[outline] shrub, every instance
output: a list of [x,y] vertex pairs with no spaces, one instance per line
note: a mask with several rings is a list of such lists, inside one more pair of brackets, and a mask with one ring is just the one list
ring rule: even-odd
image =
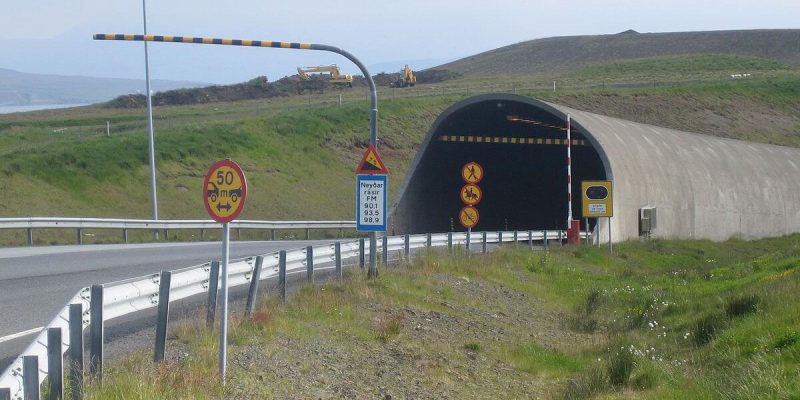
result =
[[584,302],[574,316],[570,320],[570,326],[574,331],[586,333],[593,333],[598,329],[599,325],[598,321],[592,316],[599,308],[602,302],[602,291],[593,287],[588,294]]
[[727,301],[726,306],[726,315],[730,318],[738,317],[757,312],[761,301],[759,297],[751,294],[732,298]]
[[631,375],[636,365],[635,357],[628,349],[623,347],[611,353],[609,358],[608,373],[608,378],[611,385],[616,387],[627,386],[630,380]]
[[588,398],[598,393],[609,390],[608,378],[605,372],[601,367],[596,366],[591,368],[586,372],[580,376],[570,379],[568,383],[564,398],[567,400],[579,400]]
[[393,314],[389,315],[384,315],[376,319],[375,328],[375,332],[376,338],[385,343],[388,342],[390,338],[399,334],[404,318],[402,314]]
[[722,316],[718,314],[709,314],[696,321],[691,332],[695,344],[699,346],[707,344],[720,334],[725,327],[727,323],[726,319]]

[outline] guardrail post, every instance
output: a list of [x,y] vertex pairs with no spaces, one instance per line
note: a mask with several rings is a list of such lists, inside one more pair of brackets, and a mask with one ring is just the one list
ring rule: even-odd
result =
[[169,302],[171,282],[171,272],[167,271],[161,271],[160,275],[159,284],[158,311],[158,316],[156,328],[155,341],[154,362],[158,363],[164,360],[166,348],[166,342],[169,314]]
[[518,231],[515,230],[513,233],[513,240],[515,245],[517,244],[518,240]]
[[61,328],[49,328],[47,332],[48,373],[49,400],[60,400],[64,398],[63,372],[62,341],[62,332]]
[[426,236],[426,247],[430,249],[432,246],[432,235],[431,233],[427,233]]
[[220,269],[220,265],[219,261],[212,261],[211,263],[209,275],[209,282],[207,304],[207,311],[206,324],[208,328],[213,328],[215,320],[216,305],[217,301]]
[[237,235],[237,239],[236,239],[237,241],[241,241],[241,230],[242,229],[238,228],[236,230]]
[[310,229],[306,228],[305,231],[305,238],[306,240],[310,240]]
[[362,237],[360,240],[359,238],[359,267],[364,270],[365,264],[365,241]]
[[123,229],[122,232],[123,240],[126,245],[128,242],[128,231],[127,229]]
[[447,243],[448,249],[451,253],[453,249],[453,234],[452,232],[448,232],[447,239]]
[[404,257],[407,262],[410,258],[410,235],[405,233],[404,238]]
[[561,230],[559,230],[558,233],[558,240],[561,248],[562,246],[563,248],[563,235]]
[[246,318],[250,319],[252,316],[257,298],[260,281],[260,277],[262,269],[263,261],[263,256],[257,256],[255,262],[254,268],[252,273],[246,306]]
[[528,233],[528,241],[529,249],[533,250],[533,232],[529,230]]
[[84,351],[83,330],[83,306],[80,302],[76,304],[70,304],[69,309],[69,335],[70,339],[69,348],[69,370],[71,394],[73,400],[81,400],[83,396]]
[[313,246],[306,246],[306,253],[307,275],[307,282],[314,284],[314,271],[313,250]]
[[206,229],[202,228],[200,230],[200,240],[202,241],[204,240],[205,230]]
[[342,261],[341,254],[341,243],[338,241],[334,243],[334,249],[335,269],[337,277],[341,280],[343,279]]
[[339,238],[343,238],[344,237],[343,228],[339,228]]
[[502,231],[498,231],[498,246],[502,246],[503,238],[503,233]]
[[0,400],[11,400],[11,393],[9,388],[0,388]]
[[169,240],[169,230],[165,228],[164,231],[164,240],[167,241]]
[[482,233],[482,253],[486,253],[487,251],[487,232],[485,231],[483,232]]
[[279,254],[279,290],[281,299],[285,304],[286,298],[286,250],[281,250]]
[[543,241],[544,249],[547,250],[549,249],[548,237],[547,230],[544,230],[543,233]]
[[272,241],[276,241],[277,236],[276,232],[278,231],[276,229],[272,229],[271,232],[271,239]]
[[27,231],[27,240],[28,246],[33,246],[33,232],[32,228],[28,228]]
[[102,381],[103,359],[104,322],[103,321],[103,285],[92,285],[90,297],[90,374],[99,381]]
[[38,356],[33,356],[27,355],[23,357],[23,380],[24,400],[40,400],[39,369]]
[[83,244],[82,243],[82,229],[78,228],[77,231],[76,243],[79,245]]
[[382,253],[383,263],[381,263],[385,266],[388,266],[389,260],[388,240],[388,236],[384,233],[382,237]]

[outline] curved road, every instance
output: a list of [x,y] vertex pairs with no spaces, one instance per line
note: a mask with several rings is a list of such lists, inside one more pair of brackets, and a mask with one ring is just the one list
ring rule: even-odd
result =
[[[221,242],[197,242],[193,243],[167,243],[116,245],[91,245],[15,248],[0,249],[0,335],[0,373],[24,349],[33,337],[34,332],[15,338],[16,335],[46,325],[80,288],[99,283],[105,283],[201,264],[221,257]],[[281,241],[231,242],[231,259],[240,258],[332,242],[326,241]]]

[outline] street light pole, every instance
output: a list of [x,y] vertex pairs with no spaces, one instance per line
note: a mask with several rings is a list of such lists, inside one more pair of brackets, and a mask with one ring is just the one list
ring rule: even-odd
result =
[[[151,93],[149,67],[148,48],[148,44],[146,40],[144,43],[145,61],[146,87],[146,93],[148,116],[148,132],[150,173],[151,195],[151,214],[153,220],[158,220],[158,211],[156,181],[155,150],[154,137],[154,130]],[[147,35],[146,8],[145,4],[146,0],[142,0],[143,18],[143,23],[144,35]],[[158,240],[158,231],[154,230],[154,238]]]

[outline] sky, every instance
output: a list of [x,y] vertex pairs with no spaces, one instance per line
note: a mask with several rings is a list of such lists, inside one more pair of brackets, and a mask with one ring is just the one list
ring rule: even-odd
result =
[[[729,1],[555,0],[418,0],[390,1],[381,0],[295,1],[245,0],[224,2],[208,0],[149,0],[147,4],[147,32],[153,34],[317,43],[333,45],[347,50],[367,65],[371,73],[398,71],[407,62],[416,70],[523,41],[554,36],[612,34],[631,29],[641,32],[664,32],[745,29],[800,29],[800,0]],[[101,42],[91,40],[92,33],[143,33],[142,0],[79,0],[75,1],[39,0],[4,0],[0,21],[0,68],[35,73],[140,79],[144,77],[144,51],[142,42]],[[316,51],[163,43],[150,43],[148,48],[152,79],[182,80],[222,84],[240,82],[265,74],[271,81],[296,73],[296,67],[337,64],[347,73],[359,73],[355,65],[338,55]]]

